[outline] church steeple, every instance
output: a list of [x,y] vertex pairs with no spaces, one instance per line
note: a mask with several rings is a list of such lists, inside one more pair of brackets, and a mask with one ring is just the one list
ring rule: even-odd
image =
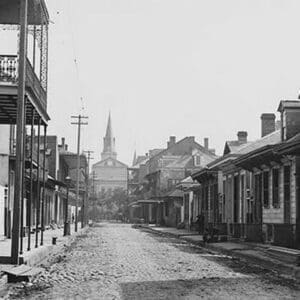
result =
[[101,156],[102,160],[106,159],[110,157],[116,160],[117,154],[115,151],[115,138],[113,137],[112,126],[111,117],[111,113],[109,113],[108,121],[106,130],[106,134],[103,140],[103,151],[101,154]]

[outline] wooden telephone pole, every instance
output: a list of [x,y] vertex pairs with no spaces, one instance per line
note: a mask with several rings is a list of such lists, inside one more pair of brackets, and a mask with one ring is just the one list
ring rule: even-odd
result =
[[84,119],[88,119],[88,117],[87,116],[83,116],[79,114],[78,116],[71,116],[72,119],[77,119],[77,122],[71,122],[72,125],[77,125],[78,130],[77,147],[77,167],[76,186],[76,199],[75,218],[75,232],[77,232],[78,228],[78,209],[79,193],[79,189],[80,169],[80,139],[81,127],[82,125],[86,125],[89,123],[81,121]]
[[95,159],[90,155],[95,152],[94,151],[86,150],[88,151],[84,151],[84,153],[87,153],[88,166],[87,169],[87,177],[86,194],[87,202],[84,208],[84,219],[85,223],[87,221],[86,218],[87,214],[85,213],[88,212],[89,200],[90,202],[89,192],[90,176],[89,177],[90,171],[90,160]]

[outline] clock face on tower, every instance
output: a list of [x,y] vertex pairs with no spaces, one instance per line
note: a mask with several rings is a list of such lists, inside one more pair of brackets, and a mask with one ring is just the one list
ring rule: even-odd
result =
[[114,163],[110,160],[108,160],[107,163],[108,166],[112,166],[113,164]]

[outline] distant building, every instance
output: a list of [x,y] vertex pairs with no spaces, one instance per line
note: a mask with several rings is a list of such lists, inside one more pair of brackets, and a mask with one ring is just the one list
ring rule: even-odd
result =
[[112,128],[111,115],[109,114],[108,122],[105,136],[103,140],[103,150],[101,154],[101,161],[95,163],[92,167],[93,176],[94,180],[94,189],[97,195],[103,195],[107,193],[110,193],[114,190],[120,188],[126,190],[127,188],[127,165],[117,160],[117,153],[115,149],[115,139],[113,135]]

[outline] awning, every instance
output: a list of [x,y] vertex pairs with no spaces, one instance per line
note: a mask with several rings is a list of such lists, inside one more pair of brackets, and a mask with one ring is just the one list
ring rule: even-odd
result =
[[139,200],[138,199],[137,204],[159,204],[164,202],[163,200],[157,199],[149,199],[145,200]]

